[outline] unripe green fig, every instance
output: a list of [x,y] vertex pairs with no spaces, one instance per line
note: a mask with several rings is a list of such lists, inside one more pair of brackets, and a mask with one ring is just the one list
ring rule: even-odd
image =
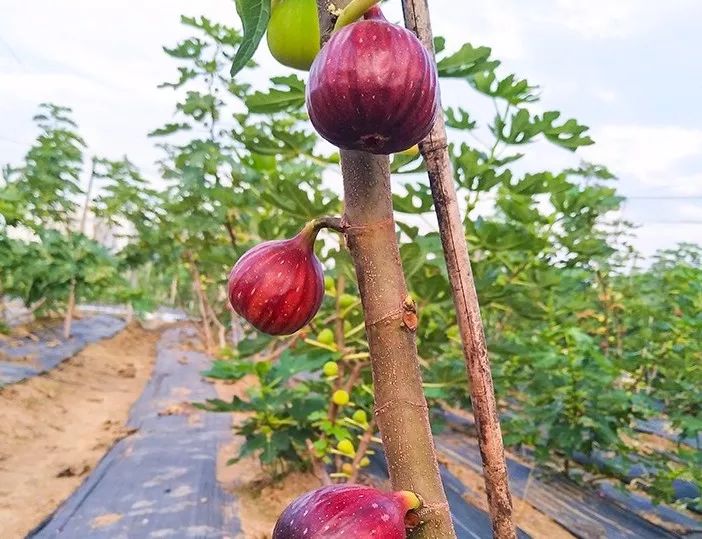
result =
[[329,328],[325,328],[319,333],[317,337],[317,341],[321,343],[326,345],[330,345],[334,344],[335,339],[333,331]]
[[330,276],[325,276],[324,282],[325,286],[325,290],[328,291],[333,292],[335,289],[335,283],[334,279]]
[[328,377],[333,377],[338,375],[339,369],[338,365],[335,361],[330,361],[325,363],[323,367],[323,374]]
[[332,402],[338,406],[344,406],[349,403],[350,399],[349,393],[342,389],[341,389],[334,392],[332,396]]
[[367,422],[367,415],[365,411],[361,409],[359,409],[354,412],[352,416],[352,419],[356,422],[360,424],[366,424]]
[[337,450],[346,455],[354,455],[355,449],[352,442],[347,439],[339,441],[337,445]]
[[348,294],[342,294],[342,295],[339,300],[339,304],[342,309],[345,309],[351,306],[355,303],[356,303],[356,297],[352,295]]
[[267,30],[267,42],[272,56],[282,64],[289,67],[302,70],[308,70],[320,49],[320,33],[316,0],[273,0],[271,15]]

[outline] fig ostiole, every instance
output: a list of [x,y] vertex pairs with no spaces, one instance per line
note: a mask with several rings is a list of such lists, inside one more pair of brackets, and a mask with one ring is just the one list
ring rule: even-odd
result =
[[320,49],[320,33],[317,6],[316,0],[273,0],[271,7],[271,15],[267,29],[267,40],[270,52],[277,61],[286,66],[301,70],[308,70]]
[[406,519],[409,512],[420,507],[421,503],[417,495],[409,491],[385,492],[365,485],[348,484],[325,486],[304,494],[292,502],[281,514],[274,528],[272,539],[406,539],[406,523],[416,521],[416,519]]
[[307,109],[312,123],[322,137],[342,149],[358,150],[378,154],[389,154],[406,150],[423,140],[431,130],[439,110],[438,77],[435,63],[429,52],[411,31],[387,21],[378,6],[374,6],[365,13],[365,19],[348,25],[335,32],[314,60],[310,72],[306,96]]
[[232,308],[258,330],[271,335],[290,335],[304,327],[318,312],[324,296],[324,278],[322,265],[314,253],[314,244],[319,228],[317,221],[307,224],[293,239],[268,241],[260,244],[245,253],[237,262],[229,274],[228,295]]

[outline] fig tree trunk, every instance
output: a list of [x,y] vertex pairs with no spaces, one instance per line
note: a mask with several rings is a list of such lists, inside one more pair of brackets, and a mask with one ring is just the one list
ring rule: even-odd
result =
[[[408,300],[406,285],[401,263],[394,222],[388,157],[353,151],[341,151],[341,158],[344,188],[346,239],[355,266],[363,307],[372,365],[375,396],[375,416],[382,436],[391,482],[395,490],[409,490],[418,493],[425,504],[421,514],[424,524],[414,531],[414,537],[444,539],[455,537],[449,509],[441,480],[429,422],[428,409],[423,389],[415,341],[416,315],[412,302]],[[318,0],[323,44],[329,36],[333,23],[327,0]],[[349,1],[338,0],[335,7],[344,7]]]
[[[419,146],[426,164],[434,201],[460,331],[467,370],[470,378],[471,401],[475,419],[483,465],[485,484],[494,535],[497,539],[510,539],[516,537],[512,503],[500,425],[487,347],[462,223],[451,168],[444,119],[439,115],[430,134]],[[427,49],[433,52],[433,38],[427,0],[403,0],[403,10],[407,27],[416,33]]]

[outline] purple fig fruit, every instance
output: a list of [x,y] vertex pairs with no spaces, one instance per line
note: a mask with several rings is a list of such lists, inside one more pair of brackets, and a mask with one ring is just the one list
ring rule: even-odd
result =
[[376,154],[388,154],[405,150],[418,143],[427,136],[433,125],[439,109],[438,77],[435,63],[431,55],[414,34],[405,28],[388,22],[377,5],[365,14],[365,19],[344,27],[335,33],[317,56],[311,68],[306,97],[307,107],[311,122],[323,138],[340,148],[364,151]]
[[368,486],[352,484],[326,486],[307,493],[294,500],[281,514],[274,529],[272,539],[406,539],[405,517],[409,511],[420,507],[421,503],[418,497],[410,491],[384,492]]
[[231,307],[258,330],[271,335],[286,335],[294,333],[303,327],[315,316],[322,302],[324,294],[323,267],[314,252],[314,243],[318,230],[314,223],[310,223],[293,239],[264,242],[251,249],[240,258],[229,274],[228,294]]

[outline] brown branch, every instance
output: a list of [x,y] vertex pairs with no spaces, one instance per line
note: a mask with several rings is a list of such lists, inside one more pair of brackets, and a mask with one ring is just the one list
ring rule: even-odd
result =
[[86,190],[85,199],[80,222],[79,227],[79,232],[84,235],[87,220],[87,216],[89,211],[94,181],[96,174],[96,169],[97,161],[95,157],[92,157],[91,172],[89,178],[88,186]]
[[68,339],[71,335],[71,330],[75,306],[76,292],[76,285],[75,280],[72,280],[69,291],[65,316],[64,321],[64,326],[63,333],[64,339]]
[[[414,333],[399,320],[389,320],[386,324],[366,325],[373,374],[376,418],[383,440],[391,482],[395,490],[410,490],[418,494],[431,509],[424,523],[414,530],[413,537],[425,539],[450,539],[456,537],[440,476],[423,389]],[[351,233],[347,235],[348,248],[353,259],[366,320],[383,320],[388,313],[403,308],[407,292],[393,220],[392,198],[388,157],[371,155],[363,152],[341,150],[341,157],[344,191],[345,213],[343,221],[351,230],[363,230],[362,234]],[[328,9],[329,0],[317,0],[323,44],[328,38],[333,20]],[[404,406],[400,398],[423,403],[423,407]],[[335,7],[345,7],[350,0],[334,0]],[[369,227],[385,221],[389,226]]]
[[344,354],[345,344],[344,320],[341,314],[342,309],[341,306],[341,297],[344,293],[345,289],[345,276],[340,272],[336,282],[335,321],[335,338],[337,349],[342,356]]
[[214,347],[213,342],[208,314],[206,307],[205,295],[202,287],[201,276],[194,257],[189,251],[185,255],[186,260],[190,263],[190,270],[193,281],[193,287],[198,300],[198,305],[202,319],[202,325],[205,341],[205,347],[208,351],[212,351]]
[[354,483],[357,481],[360,469],[360,462],[365,456],[373,436],[375,428],[375,421],[371,419],[360,441],[352,463],[352,472],[348,480],[349,483]]
[[324,216],[318,218],[314,220],[316,230],[320,230],[323,228],[327,228],[335,231],[341,233],[346,233],[346,226],[343,221],[341,217]]
[[236,249],[237,245],[237,241],[236,234],[231,223],[229,219],[229,217],[227,217],[224,223],[225,228],[228,234],[230,241],[232,247]]
[[209,317],[217,328],[218,332],[218,337],[220,349],[226,347],[226,327],[221,323],[216,315],[212,306],[209,301],[205,297],[205,304]]
[[331,485],[332,483],[331,479],[322,461],[318,458],[313,443],[307,438],[306,443],[312,466],[312,472],[320,481],[324,486]]
[[[364,229],[364,234],[349,234],[347,238],[349,249],[354,261],[366,321],[366,329],[372,363],[376,411],[375,416],[383,438],[389,473],[393,488],[417,492],[427,504],[437,508],[429,517],[428,521],[415,532],[415,537],[448,539],[455,536],[438,469],[423,389],[414,333],[403,324],[402,317],[394,314],[403,308],[407,293],[394,226],[368,227],[368,225],[393,219],[388,158],[352,151],[342,151],[342,162],[346,209],[345,218],[351,227]],[[420,407],[406,406],[404,400],[421,403]]]
[[[503,443],[487,347],[462,223],[451,168],[444,119],[440,114],[431,132],[419,146],[426,163],[436,212],[463,345],[465,359],[470,380],[471,400],[475,418],[494,536],[498,539],[510,539],[516,536]],[[404,17],[407,27],[416,33],[428,50],[433,51],[433,39],[427,0],[403,0]]]

